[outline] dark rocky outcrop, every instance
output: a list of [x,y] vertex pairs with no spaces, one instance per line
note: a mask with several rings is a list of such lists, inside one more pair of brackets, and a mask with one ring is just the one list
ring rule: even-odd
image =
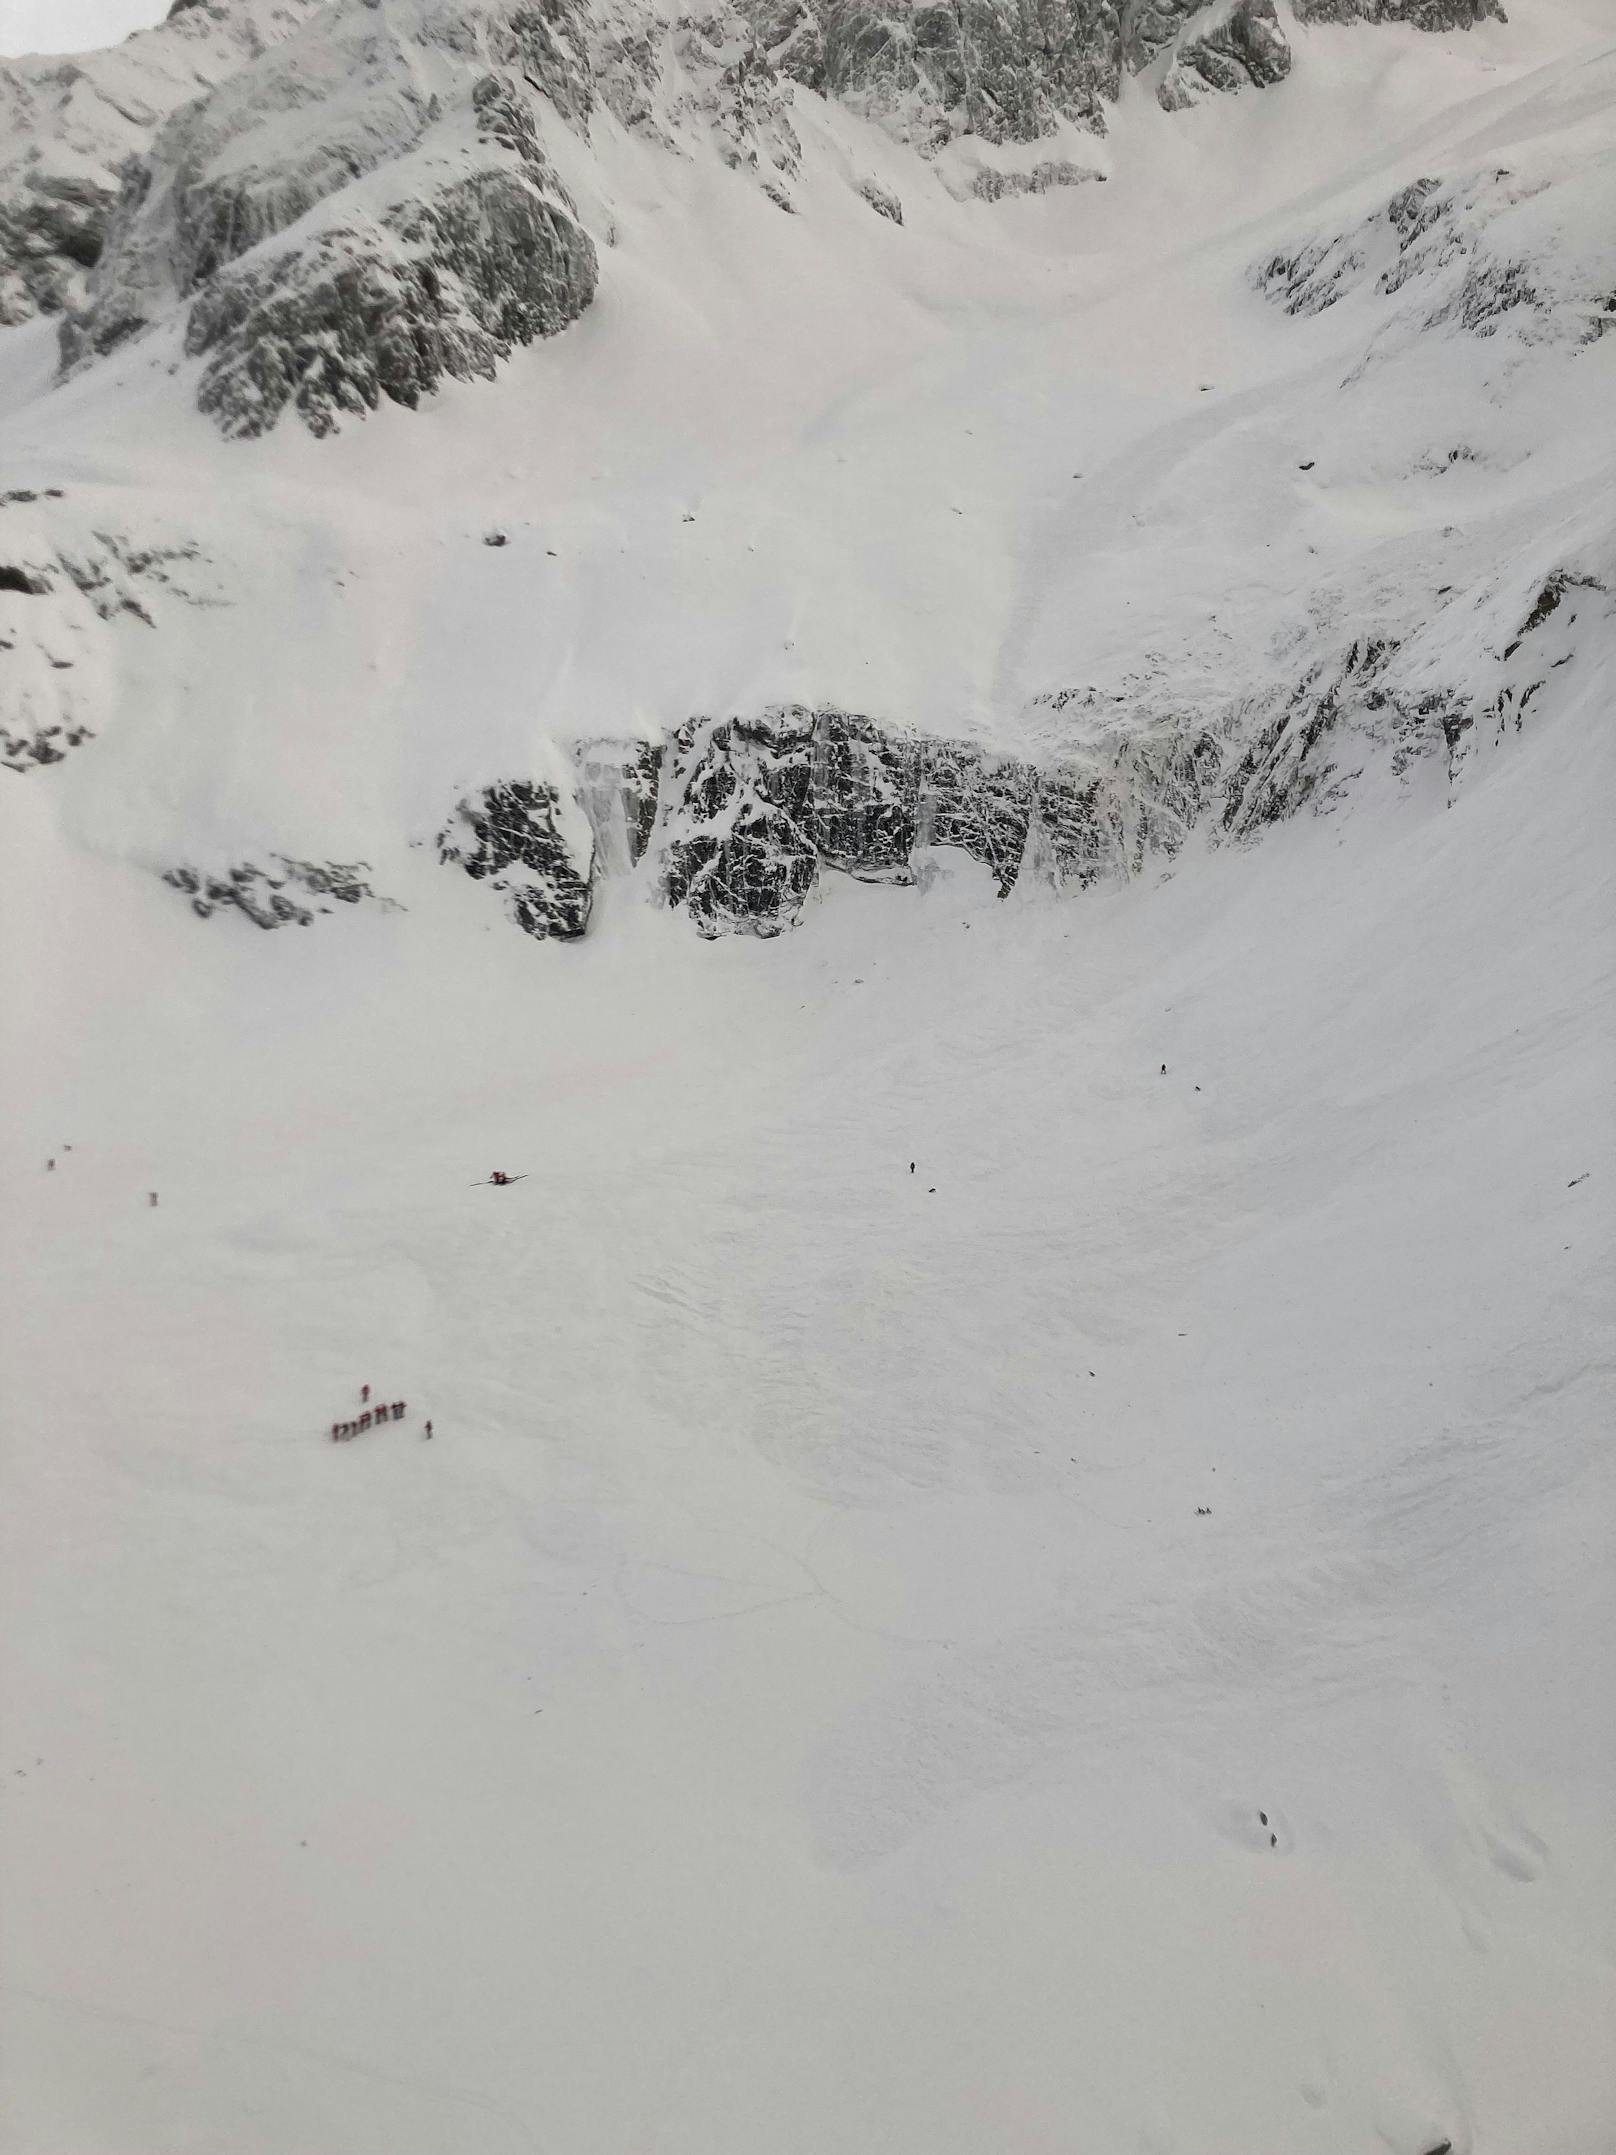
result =
[[913,880],[911,861],[919,827],[922,757],[919,743],[901,734],[885,733],[865,717],[830,709],[813,716],[805,831],[819,860],[862,881],[907,883]]
[[683,905],[704,935],[740,930],[770,936],[793,924],[816,879],[819,861],[809,822],[814,724],[810,713],[790,708],[753,721],[691,721],[675,735],[668,750],[672,793],[663,885],[670,903]]
[[784,707],[751,721],[691,722],[671,746],[664,812],[663,890],[671,903],[685,907],[702,933],[776,934],[793,924],[825,868],[868,882],[912,884],[918,855],[933,847],[959,850],[988,869],[1001,896],[1008,894],[1035,853],[1061,888],[1136,873],[1150,854],[1175,852],[1217,782],[1223,753],[1212,735],[1189,727],[1089,762],[1066,759],[1043,766],[992,752],[975,743],[914,735],[841,710]]
[[30,173],[0,203],[0,326],[14,326],[38,313],[53,314],[61,309],[69,292],[99,258],[116,190],[110,186],[72,174]]
[[1233,92],[1249,87],[1264,87],[1282,80],[1291,67],[1291,49],[1278,22],[1274,0],[1230,0],[1225,4],[1193,19],[1178,37],[1158,91],[1158,101],[1167,111],[1180,110],[1192,105],[1209,92]]
[[595,106],[671,148],[696,140],[789,208],[779,177],[796,172],[800,153],[779,79],[724,0],[674,24],[648,17],[641,35],[579,0],[403,0],[384,12],[360,0],[330,0],[301,36],[295,36],[169,119],[130,170],[83,302],[69,309],[60,332],[63,368],[82,366],[180,312],[186,353],[205,361],[198,401],[229,435],[258,435],[292,410],[318,435],[389,400],[414,407],[446,378],[488,377],[515,348],[566,328],[593,300],[597,251],[541,143],[541,128],[561,123],[585,133]]
[[822,0],[812,10],[817,36],[793,13],[789,34],[782,37],[782,10],[769,4],[754,16],[778,66],[810,86],[864,111],[925,151],[967,132],[991,143],[1034,141],[1066,120],[1103,131],[1103,107],[1120,89],[1121,61],[1118,0],[908,0],[908,4],[872,6],[869,0]]
[[877,214],[882,216],[898,226],[902,226],[904,219],[901,200],[895,193],[872,179],[865,179],[858,184],[858,192]]
[[337,229],[262,266],[223,274],[198,295],[187,322],[186,350],[207,359],[197,402],[232,437],[264,433],[290,406],[316,436],[332,432],[343,415],[362,416],[385,398],[412,409],[446,378],[489,378],[515,348],[563,329],[588,307],[596,285],[596,255],[560,186],[513,173],[489,172],[459,183],[434,200],[366,230]]
[[264,930],[292,924],[310,926],[317,914],[332,912],[332,902],[353,905],[366,901],[391,908],[394,902],[379,897],[366,879],[369,864],[313,863],[276,855],[274,870],[245,862],[214,875],[184,865],[164,871],[163,881],[189,898],[197,917],[206,918],[223,909],[235,909]]
[[[68,751],[95,737],[88,725],[68,723],[18,724],[6,717],[0,720],[0,765],[17,772],[61,762]],[[0,639],[0,649],[9,648]]]
[[436,841],[440,860],[461,866],[472,879],[485,882],[504,899],[507,914],[525,933],[539,939],[576,940],[587,931],[593,900],[594,849],[580,811],[554,785],[538,780],[513,780],[494,784],[462,800]]
[[[260,435],[292,408],[318,436],[388,400],[413,408],[446,377],[489,377],[514,348],[563,329],[590,304],[598,275],[594,248],[541,148],[529,104],[498,74],[471,80],[463,106],[444,112],[401,69],[395,45],[379,33],[352,39],[358,119],[293,163],[268,167],[224,157],[243,116],[228,96],[179,114],[151,159],[131,176],[104,263],[84,305],[62,324],[64,365],[111,350],[145,328],[178,298],[186,301],[185,350],[206,361],[197,400],[229,436]],[[392,188],[357,217],[338,215],[346,189],[391,158]],[[232,88],[234,99],[307,97],[278,64]],[[274,252],[273,237],[302,218],[302,238]],[[430,134],[432,155],[419,174],[412,168],[417,147]]]
[[1303,24],[1328,23],[1406,24],[1430,32],[1470,28],[1488,19],[1507,20],[1500,0],[1291,0],[1297,20]]
[[1007,198],[1043,194],[1054,189],[1104,181],[1106,175],[1066,160],[1045,160],[1028,171],[1003,170],[987,166],[979,167],[972,178],[971,191],[976,199],[992,202]]

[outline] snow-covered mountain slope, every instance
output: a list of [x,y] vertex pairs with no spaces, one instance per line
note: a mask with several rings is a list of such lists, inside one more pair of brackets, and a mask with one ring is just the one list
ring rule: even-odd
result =
[[[19,683],[5,718],[7,761],[29,769],[73,750],[52,784],[75,828],[158,874],[259,881],[278,859],[370,865],[380,894],[416,845],[539,902],[508,908],[535,933],[582,933],[594,884],[616,863],[714,929],[789,926],[827,869],[906,881],[937,843],[975,853],[1008,889],[1028,862],[1062,886],[1129,874],[1197,840],[1243,840],[1297,809],[1333,811],[1368,771],[1449,795],[1507,731],[1547,721],[1612,601],[1610,411],[1616,286],[1615,61],[1561,14],[1449,36],[1314,29],[1319,59],[1264,96],[1167,113],[1141,93],[1118,108],[1098,183],[987,200],[832,102],[752,100],[757,165],[711,156],[684,30],[639,53],[644,127],[586,37],[562,107],[520,90],[556,37],[495,8],[469,48],[415,0],[394,19],[354,0],[170,123],[69,336],[99,357],[57,382],[44,325],[13,335],[15,496],[0,512],[0,624]],[[431,267],[464,212],[478,227],[474,276]],[[247,431],[295,407],[261,444],[219,442],[191,402]],[[121,582],[109,610],[72,567],[135,562]],[[571,327],[525,351],[521,324],[582,309]],[[789,218],[758,181],[790,177]]]
[[[1029,143],[1078,128],[1099,131],[1127,76],[1149,69],[1164,107],[1284,79],[1291,55],[1272,0],[1070,0],[1060,8],[904,6],[875,13],[858,0],[811,7],[806,0],[711,0],[677,11],[611,0],[301,0],[178,0],[167,23],[85,61],[30,59],[0,69],[0,323],[68,306],[67,358],[106,349],[188,299],[190,350],[211,351],[228,327],[250,348],[280,343],[279,371],[298,374],[310,348],[332,338],[350,365],[363,345],[371,362],[358,383],[297,399],[312,424],[386,394],[411,404],[445,372],[468,374],[571,319],[593,292],[560,246],[571,311],[540,307],[436,367],[400,363],[399,345],[436,319],[441,282],[466,281],[486,311],[523,261],[547,262],[558,242],[511,202],[511,180],[548,181],[538,143],[548,116],[580,128],[600,105],[622,126],[663,143],[716,146],[726,162],[765,167],[782,208],[798,149],[783,108],[793,82],[847,104],[926,152],[966,135],[991,144]],[[1352,17],[1453,28],[1498,13],[1494,0],[1315,0],[1312,19]],[[273,425],[287,399],[258,381],[253,394],[213,392],[212,407],[233,431]],[[235,273],[234,261],[303,221],[320,203],[331,208],[287,246]],[[978,164],[979,181],[994,189],[1023,176]],[[1046,184],[1069,167],[1049,158],[1034,170]],[[548,221],[571,206],[546,200]]]
[[[1612,769],[1616,59],[1603,0],[1275,7],[1282,71],[1261,9],[552,11],[335,0],[147,121],[92,275],[0,335],[0,938],[5,1446],[0,1467],[0,2141],[6,2155],[496,2155],[538,2147],[577,2155],[1055,2155],[1607,2155],[1613,2124],[1611,1605]],[[366,1383],[409,1415],[334,1446]],[[1036,74],[975,99],[989,33]]]
[[[227,2147],[241,2155],[572,2155],[1173,2149],[1187,2155],[1604,2155],[1612,2124],[1611,1373],[1612,779],[1607,670],[1443,807],[1409,794],[1130,886],[999,903],[979,870],[896,893],[837,878],[797,934],[706,945],[607,882],[600,930],[575,949],[534,946],[424,854],[390,869],[402,913],[346,908],[302,935],[209,919],[61,830],[45,785],[14,783],[1,888],[11,937],[3,1132],[9,1430],[0,1516],[5,1925],[0,2091],[9,2155]],[[367,1381],[409,1417],[348,1445],[327,1441]]]
[[205,93],[289,34],[325,0],[177,0],[166,23],[103,51],[65,58],[39,55],[0,61],[0,324],[16,324],[80,298],[84,274],[99,258],[125,166],[146,150],[157,127],[174,109]]

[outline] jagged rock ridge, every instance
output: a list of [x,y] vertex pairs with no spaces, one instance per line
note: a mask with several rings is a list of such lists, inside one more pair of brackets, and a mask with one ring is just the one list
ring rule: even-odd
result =
[[[563,329],[591,304],[599,274],[596,245],[544,147],[551,126],[587,139],[596,112],[672,151],[716,155],[788,210],[802,149],[789,114],[794,85],[846,102],[927,155],[964,134],[990,146],[1032,143],[1074,123],[1098,132],[1124,77],[1165,59],[1156,94],[1172,110],[1213,92],[1277,82],[1291,61],[1271,0],[977,0],[945,6],[924,0],[874,10],[863,0],[703,0],[673,21],[598,0],[322,0],[193,0],[161,28],[88,60],[0,68],[0,113],[18,146],[0,164],[0,322],[61,311],[63,367],[83,365],[172,317],[203,369],[199,400],[229,435],[256,435],[292,409],[318,434],[389,399],[412,407],[446,377],[487,376],[515,347]],[[1424,27],[1458,27],[1493,11],[1492,0],[1312,0],[1312,19],[1408,20]],[[1095,176],[1068,158],[1047,158],[1031,172],[980,165],[973,190],[987,200]],[[883,216],[902,222],[891,188],[853,181]]]

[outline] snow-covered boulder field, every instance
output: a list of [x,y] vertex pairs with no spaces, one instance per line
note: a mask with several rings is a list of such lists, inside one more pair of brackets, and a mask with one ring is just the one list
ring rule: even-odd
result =
[[841,2155],[1608,2155],[1616,2127],[1616,1749],[1611,1736],[1616,851],[1609,843],[1616,652],[1616,56],[1605,1],[1135,0],[875,6],[857,0],[182,0],[166,22],[100,54],[0,61],[0,1396],[0,2148],[4,2155]]

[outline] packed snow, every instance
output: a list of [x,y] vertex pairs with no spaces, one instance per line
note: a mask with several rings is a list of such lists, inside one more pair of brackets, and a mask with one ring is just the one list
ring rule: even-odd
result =
[[[601,252],[600,294],[575,326],[414,411],[229,443],[202,416],[172,327],[57,383],[50,323],[1,332],[0,724],[50,753],[2,772],[4,1456],[0,1469],[0,2135],[4,2155],[1377,2155],[1607,2155],[1616,2137],[1616,1723],[1612,1716],[1616,857],[1609,843],[1616,580],[1610,23],[1597,0],[1526,0],[1466,35],[1296,26],[1287,80],[1170,115],[1134,84],[1105,138],[1056,146],[1108,177],[990,203],[851,113],[800,94],[794,216],[738,174],[598,125],[545,143]],[[610,862],[584,942],[530,941],[431,842],[468,787],[567,771],[572,745],[795,700],[1032,754],[1080,744],[1120,698],[1141,722],[1258,710],[1348,639],[1394,643],[1399,691],[1468,697],[1459,749],[1400,762],[1366,725],[1328,794],[1248,845],[1191,837],[1135,880],[1062,894],[935,848],[899,889],[827,874],[790,934],[704,942],[658,898],[658,857]],[[358,864],[377,898],[270,934],[161,880],[269,858]],[[1429,177],[1452,212],[1401,285],[1385,206]],[[1529,261],[1534,302],[1477,335],[1463,295]],[[333,1445],[331,1428],[398,1400],[407,1412]]]

